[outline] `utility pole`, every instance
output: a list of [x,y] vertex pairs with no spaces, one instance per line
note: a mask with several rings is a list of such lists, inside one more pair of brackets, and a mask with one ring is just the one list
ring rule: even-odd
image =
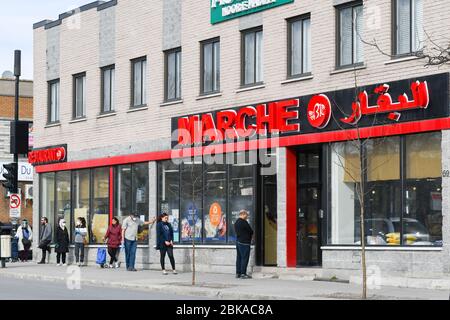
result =
[[[15,86],[15,110],[14,123],[15,121],[14,127],[17,128],[19,121],[19,102],[20,90],[19,92],[20,87],[21,65],[21,50],[15,50],[14,59],[14,64]],[[18,156],[19,156],[17,148],[14,148],[14,157],[13,162],[16,163],[16,172],[15,174],[17,183],[15,185],[15,189],[13,193],[18,193]],[[15,141],[17,144],[17,135],[15,135]]]

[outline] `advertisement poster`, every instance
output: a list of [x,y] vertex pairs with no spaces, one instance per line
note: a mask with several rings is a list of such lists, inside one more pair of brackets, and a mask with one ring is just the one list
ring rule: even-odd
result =
[[181,222],[181,241],[190,241],[195,229],[195,238],[196,240],[201,238],[202,222],[197,206],[192,202],[188,204],[186,211],[183,214],[183,218]]
[[222,210],[222,208],[219,203],[215,202],[209,208],[209,212],[204,216],[205,222],[205,236],[208,240],[225,241],[226,239],[227,224],[226,221],[226,214]]
[[172,209],[171,213],[169,216],[169,222],[172,225],[174,233],[174,242],[178,242],[179,240],[179,210],[177,209]]

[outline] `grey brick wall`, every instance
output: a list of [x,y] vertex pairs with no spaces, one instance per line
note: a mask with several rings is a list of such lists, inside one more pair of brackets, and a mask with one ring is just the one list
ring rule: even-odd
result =
[[99,63],[100,67],[110,65],[115,63],[115,58],[116,54],[115,50],[116,46],[116,37],[115,28],[116,24],[115,19],[115,13],[116,7],[113,6],[107,9],[103,10],[99,12],[100,25],[99,30],[99,51],[100,49],[99,58]]

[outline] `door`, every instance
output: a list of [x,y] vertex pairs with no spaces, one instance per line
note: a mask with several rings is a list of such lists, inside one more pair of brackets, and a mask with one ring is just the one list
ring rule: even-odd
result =
[[298,163],[298,205],[297,228],[297,264],[300,266],[317,266],[321,265],[321,232],[323,213],[321,209],[321,152],[317,150],[307,150],[299,152]]

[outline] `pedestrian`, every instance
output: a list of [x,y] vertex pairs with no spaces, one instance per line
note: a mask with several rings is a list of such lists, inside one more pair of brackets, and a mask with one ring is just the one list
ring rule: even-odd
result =
[[169,257],[170,262],[173,270],[173,274],[177,274],[175,266],[175,261],[173,253],[173,245],[174,233],[172,225],[168,221],[168,217],[167,213],[162,213],[159,218],[157,225],[157,248],[160,252],[160,261],[162,270],[164,275],[168,274],[165,268],[165,260],[166,252]]
[[31,247],[32,243],[32,230],[28,223],[28,219],[23,219],[21,224],[18,228],[15,236],[18,240],[19,261],[23,262],[27,262],[28,261],[29,251]]
[[42,251],[42,256],[41,261],[37,263],[40,264],[45,264],[46,257],[47,251],[48,253],[48,258],[50,261],[50,255],[51,251],[50,244],[52,240],[52,230],[51,226],[48,222],[48,218],[46,217],[42,217],[41,220],[41,227],[39,243],[39,247]]
[[247,279],[251,278],[251,276],[247,275],[247,268],[249,260],[250,255],[251,243],[254,232],[247,220],[248,220],[248,211],[244,210],[240,210],[239,216],[234,225],[235,233],[237,238],[236,245],[237,252],[236,265],[236,278]]
[[102,240],[107,242],[108,250],[108,254],[110,255],[110,259],[109,268],[119,268],[118,255],[120,248],[122,240],[122,232],[120,223],[117,217],[112,218],[112,224],[110,225],[104,238]]
[[74,240],[75,244],[75,256],[76,264],[81,267],[84,263],[84,257],[86,240],[87,232],[86,222],[85,218],[81,217],[79,217],[76,222],[75,229],[75,236]]
[[66,255],[68,251],[69,253],[69,236],[68,231],[66,227],[66,223],[64,219],[60,219],[59,222],[59,226],[57,229],[56,233],[56,237],[55,250],[57,254],[57,265],[59,266],[63,265],[66,266]]
[[131,213],[129,217],[128,217],[123,220],[122,231],[122,241],[124,245],[125,249],[126,265],[127,271],[137,271],[135,268],[135,261],[137,245],[137,238],[139,225],[140,226],[152,224],[157,220],[153,217],[152,221],[144,222],[140,220],[137,213]]

